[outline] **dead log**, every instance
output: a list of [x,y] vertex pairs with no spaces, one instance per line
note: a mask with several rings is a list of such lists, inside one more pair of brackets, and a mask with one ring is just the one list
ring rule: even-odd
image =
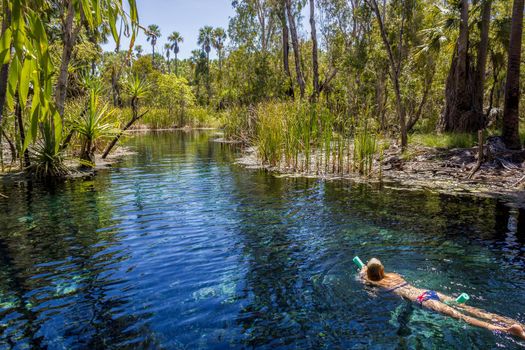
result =
[[132,118],[124,127],[115,137],[109,145],[104,152],[102,156],[102,159],[106,159],[109,154],[114,147],[118,142],[121,137],[124,133],[126,131],[137,121],[140,119],[150,111],[147,111],[135,118]]

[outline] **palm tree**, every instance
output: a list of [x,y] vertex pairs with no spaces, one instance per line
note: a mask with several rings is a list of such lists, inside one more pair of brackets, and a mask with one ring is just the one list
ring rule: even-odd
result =
[[155,66],[155,48],[157,41],[157,39],[162,36],[161,35],[160,29],[158,25],[152,24],[153,25],[149,25],[146,33],[147,37],[147,41],[151,43],[153,52],[152,55],[152,65]]
[[519,116],[520,86],[519,78],[520,74],[521,54],[523,23],[524,0],[514,0],[513,8],[508,60],[507,78],[506,82],[505,95],[503,126],[503,139],[507,147],[511,149],[521,149],[519,131]]
[[138,58],[142,56],[143,50],[143,49],[142,45],[136,45],[134,48],[135,54],[136,52],[136,57]]
[[168,38],[171,48],[173,51],[175,55],[175,73],[178,77],[178,61],[177,56],[180,50],[179,44],[183,42],[183,38],[180,34],[179,32],[174,31]]
[[171,74],[171,64],[170,59],[171,47],[169,43],[166,43],[164,46],[165,53],[167,62],[168,69],[168,73]]
[[201,45],[202,49],[206,54],[206,84],[208,96],[208,102],[209,102],[211,95],[210,77],[209,60],[209,55],[211,50],[211,46],[213,41],[214,31],[213,27],[209,26],[205,26],[199,30],[198,45]]
[[227,36],[224,29],[220,27],[217,27],[213,32],[212,43],[213,47],[217,50],[217,53],[219,61],[219,70],[221,73],[222,69],[222,63],[223,55],[224,43],[227,37]]

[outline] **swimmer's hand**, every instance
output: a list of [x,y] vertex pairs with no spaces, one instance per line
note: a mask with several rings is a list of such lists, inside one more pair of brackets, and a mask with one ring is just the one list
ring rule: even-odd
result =
[[367,268],[366,264],[364,267],[360,269],[359,274],[360,278],[366,279]]

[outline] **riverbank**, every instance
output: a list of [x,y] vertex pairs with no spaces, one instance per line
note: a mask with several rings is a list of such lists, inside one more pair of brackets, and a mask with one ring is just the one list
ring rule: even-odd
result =
[[[109,168],[119,161],[124,157],[135,154],[135,152],[129,148],[124,146],[119,147],[114,149],[104,160],[100,154],[95,155],[95,165],[91,168],[85,168],[81,166],[79,159],[72,156],[66,159],[65,164],[68,168],[70,172],[65,178],[80,178],[92,176],[98,171]],[[0,177],[8,175],[22,176],[25,175],[19,163],[17,162],[12,162],[10,156],[4,155],[4,166],[0,170]]]
[[261,163],[256,147],[249,147],[244,150],[244,154],[237,160],[237,164],[253,169],[264,169],[280,177],[302,177],[317,178],[329,180],[346,179],[362,183],[380,183],[389,188],[401,187],[405,190],[421,190],[454,195],[471,195],[480,197],[499,198],[508,202],[516,207],[525,208],[525,152],[504,152],[490,158],[470,177],[471,173],[477,162],[477,147],[467,148],[445,149],[411,145],[407,151],[401,152],[400,148],[394,144],[385,151],[382,157],[376,156],[373,162],[373,170],[367,177],[355,172],[349,171],[351,165],[343,164],[342,170],[315,166],[315,159],[318,155],[311,156],[310,168],[298,171],[282,164],[274,166]]

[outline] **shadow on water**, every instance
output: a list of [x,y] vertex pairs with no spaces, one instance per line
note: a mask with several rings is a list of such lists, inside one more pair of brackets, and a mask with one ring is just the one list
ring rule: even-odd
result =
[[0,191],[10,198],[0,200],[0,348],[163,348],[176,349],[277,348],[325,349],[340,348],[515,348],[517,340],[470,327],[425,310],[361,284],[356,278],[352,257],[359,254],[364,260],[377,255],[389,269],[401,273],[413,284],[455,295],[465,291],[472,296],[472,304],[525,321],[525,210],[491,199],[454,196],[339,181],[276,178],[264,172],[247,170],[233,164],[239,150],[234,146],[210,142],[212,132],[141,134],[127,141],[137,152],[111,170],[103,171],[93,178],[44,187],[36,183],[0,179]]

